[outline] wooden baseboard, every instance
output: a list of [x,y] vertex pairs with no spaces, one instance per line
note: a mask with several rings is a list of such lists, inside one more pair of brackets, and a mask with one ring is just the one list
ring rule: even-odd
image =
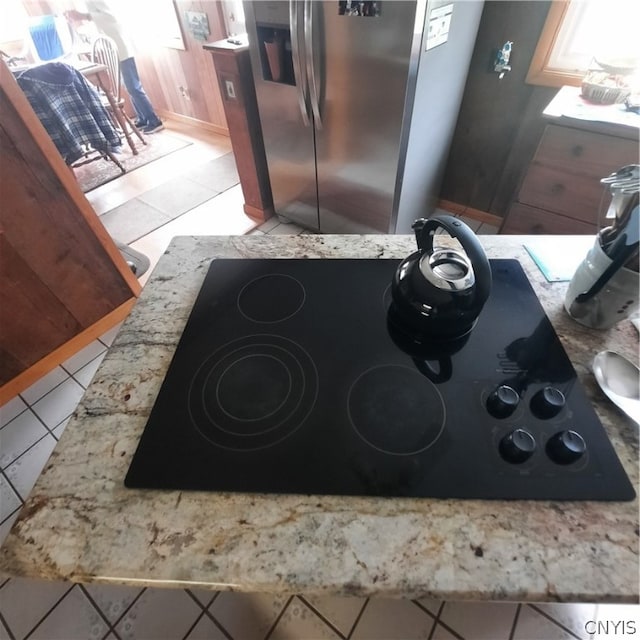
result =
[[179,123],[194,127],[197,127],[204,130],[229,137],[229,132],[228,128],[217,125],[181,114],[179,114],[165,110],[159,109],[158,114],[161,118],[170,120]]
[[438,200],[436,205],[437,207],[456,215],[462,215],[472,219],[498,227],[502,225],[503,221],[502,217],[468,206],[446,200]]
[[0,407],[29,387],[42,377],[67,360],[73,355],[105,333],[119,322],[125,319],[128,315],[137,299],[133,298],[123,304],[37,362],[7,383],[0,387]]
[[243,206],[244,212],[251,218],[259,222],[263,222],[275,215],[274,210],[270,208],[266,209],[261,209],[245,203]]

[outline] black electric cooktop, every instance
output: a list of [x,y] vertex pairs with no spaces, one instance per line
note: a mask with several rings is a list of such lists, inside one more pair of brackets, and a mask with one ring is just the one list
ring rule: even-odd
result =
[[629,500],[636,496],[563,348],[517,260],[492,260],[493,290],[473,330],[465,338],[439,346],[417,345],[389,321],[390,285],[398,260],[220,260],[212,262],[124,481],[127,487],[245,492],[500,499]]

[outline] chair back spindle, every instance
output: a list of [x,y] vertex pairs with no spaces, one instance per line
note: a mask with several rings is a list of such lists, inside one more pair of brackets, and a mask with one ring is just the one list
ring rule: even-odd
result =
[[106,36],[99,36],[93,40],[92,46],[91,57],[92,62],[105,65],[108,70],[109,79],[111,83],[110,90],[116,101],[120,103],[121,95],[121,80],[120,67],[117,47],[114,41],[110,38]]
[[100,35],[93,40],[91,50],[91,62],[103,65],[107,68],[107,74],[111,87],[103,87],[112,97],[114,103],[109,103],[109,96],[105,96],[107,100],[106,107],[112,114],[117,125],[121,130],[133,152],[134,156],[138,153],[131,140],[130,133],[135,134],[145,146],[147,143],[142,134],[124,109],[125,101],[121,93],[121,72],[117,46],[114,40],[107,36]]

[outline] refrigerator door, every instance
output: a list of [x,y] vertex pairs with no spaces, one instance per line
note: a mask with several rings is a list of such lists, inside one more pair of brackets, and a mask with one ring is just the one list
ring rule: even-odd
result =
[[415,38],[421,38],[422,23],[415,29],[417,5],[416,1],[382,0],[376,3],[351,3],[355,6],[375,4],[378,15],[347,15],[336,0],[307,2],[307,24],[311,22],[313,53],[313,68],[309,74],[311,107],[313,112],[313,84],[315,79],[321,127],[316,127],[316,150],[320,231],[328,233],[392,232],[392,208],[401,149],[403,117],[412,70],[412,45]]
[[245,16],[256,92],[275,211],[280,215],[309,228],[319,230],[315,164],[314,130],[308,96],[304,44],[304,0],[257,0],[244,3]]

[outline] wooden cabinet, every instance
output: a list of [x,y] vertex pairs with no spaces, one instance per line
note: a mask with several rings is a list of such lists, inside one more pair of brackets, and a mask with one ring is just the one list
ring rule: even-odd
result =
[[2,115],[0,126],[0,282],[0,405],[26,388],[36,380],[123,319],[128,313],[140,289],[139,284],[88,201],[5,64],[0,61],[0,108]]
[[244,211],[250,217],[262,221],[274,215],[272,196],[250,59],[249,48],[247,44],[236,44],[227,40],[204,45],[205,50],[210,51],[214,60],[220,91],[223,96],[223,101],[232,147],[245,202]]
[[578,127],[548,124],[503,225],[500,233],[527,234],[592,234],[598,231],[598,215],[609,200],[605,188],[600,183],[601,178],[627,164],[638,163],[638,143],[637,132],[627,136],[591,131]]

